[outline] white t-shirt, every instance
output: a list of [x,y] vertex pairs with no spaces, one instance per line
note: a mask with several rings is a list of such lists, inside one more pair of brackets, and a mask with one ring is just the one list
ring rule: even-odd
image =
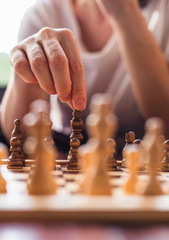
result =
[[[130,81],[130,77],[127,72],[118,50],[118,46],[115,35],[113,35],[101,51],[92,53],[86,51],[81,41],[81,34],[79,26],[74,14],[70,1],[71,0],[39,0],[33,7],[28,10],[23,19],[21,25],[18,37],[19,42],[20,41],[40,30],[42,28],[46,26],[54,28],[67,28],[71,29],[75,36],[79,45],[85,70],[88,106],[91,98],[91,96],[95,93],[107,92],[112,94],[112,98],[114,102],[114,109],[119,121],[119,130],[123,138],[125,132],[132,130],[136,131],[136,137],[142,137],[144,126],[144,120],[141,115],[131,89]],[[149,0],[148,4],[142,11],[150,30],[153,34],[161,49],[168,63],[169,63],[169,0]],[[66,104],[59,103],[59,109],[61,109],[61,116],[63,124],[63,131],[69,129],[72,111]],[[58,118],[58,108],[56,107],[57,99],[56,95],[51,97],[52,109],[52,119],[54,123],[54,128],[57,129],[58,122],[54,120]],[[88,113],[88,107],[84,112],[84,117],[86,117]]]

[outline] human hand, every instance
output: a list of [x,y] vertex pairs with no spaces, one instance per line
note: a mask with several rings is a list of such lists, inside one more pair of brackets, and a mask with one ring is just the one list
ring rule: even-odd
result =
[[36,34],[32,36],[21,42],[12,49],[10,53],[10,60],[13,67],[17,74],[27,83],[38,83],[43,90],[49,94],[57,94],[59,99],[63,102],[67,102],[70,107],[79,110],[84,110],[86,103],[86,99],[85,76],[82,62],[77,44],[73,35],[71,31],[67,29],[60,29],[44,28]]

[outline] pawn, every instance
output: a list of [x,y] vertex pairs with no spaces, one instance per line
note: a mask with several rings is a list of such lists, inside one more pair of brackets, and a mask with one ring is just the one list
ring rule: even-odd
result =
[[126,150],[126,166],[129,171],[128,179],[127,180],[123,187],[123,190],[128,194],[135,194],[137,191],[136,187],[137,185],[138,179],[137,174],[139,167],[139,159],[141,155],[140,149],[139,146],[132,144],[131,144],[127,146],[125,152]]
[[74,138],[70,140],[70,149],[68,157],[67,168],[70,169],[79,169],[78,158],[78,149],[80,145],[80,140],[76,138]]
[[141,139],[135,139],[133,143],[134,144],[138,145],[140,147],[141,157],[140,155],[139,166],[139,171],[144,171],[145,169],[144,155],[143,142]]
[[107,152],[105,161],[106,161],[108,165],[108,169],[111,170],[115,171],[118,170],[116,158],[115,160],[116,144],[116,143],[114,139],[110,138],[106,140],[106,144]]
[[[17,120],[14,120],[14,128],[11,134],[10,144],[10,148],[11,154],[8,160],[8,168],[13,169],[18,168],[22,168],[25,164],[25,157],[23,151],[23,138],[21,128],[21,121],[19,119],[15,119]],[[15,145],[18,144],[17,146]]]
[[81,193],[85,193],[85,186],[88,185],[88,181],[93,172],[93,170],[95,166],[93,166],[94,162],[93,160],[95,156],[95,152],[93,148],[94,141],[93,143],[92,139],[89,139],[87,143],[86,144],[79,147],[78,152],[79,161],[80,169],[82,169],[84,173],[81,177],[81,180],[79,184],[79,189]]
[[20,139],[21,141],[22,139],[21,125],[21,121],[19,119],[15,119],[14,122],[14,128],[11,134],[11,138],[14,137],[16,137]]
[[164,143],[164,157],[162,161],[161,167],[161,171],[165,172],[169,172],[169,140],[166,140]]
[[158,118],[151,118],[146,121],[145,127],[146,129],[146,133],[143,139],[143,142],[147,160],[146,161],[147,165],[147,169],[149,173],[145,188],[143,192],[144,196],[152,196],[159,195],[163,194],[163,192],[160,184],[157,177],[158,170],[160,166],[162,159],[163,153],[163,149],[161,140],[159,136],[163,133],[164,129],[164,125],[162,120]]
[[22,144],[21,139],[20,139],[17,137],[12,137],[10,141],[10,150],[11,154],[8,159],[7,166],[8,169],[21,169],[24,165],[24,160],[23,162],[24,156],[22,150]]
[[[67,163],[69,169],[78,169],[78,166],[77,151],[75,151],[76,153],[72,154],[75,156],[76,154],[76,157],[72,158],[71,153],[72,149],[71,144],[71,140],[74,138],[79,140],[78,143],[78,147],[80,146],[82,139],[83,141],[83,136],[81,132],[83,127],[82,112],[75,109],[73,109],[72,115],[73,117],[71,121],[70,122],[71,127],[72,131],[71,135],[70,136],[70,147],[71,147],[67,158],[68,162]],[[75,141],[74,144],[75,146]],[[76,163],[75,161],[76,158]],[[74,162],[71,162],[72,161]]]
[[125,150],[128,145],[133,143],[135,139],[135,133],[132,131],[131,131],[125,134],[125,141],[126,143],[123,149],[123,153],[121,154],[123,154],[122,167],[125,167]]
[[[46,167],[46,162],[48,163],[47,159],[51,157],[51,154],[50,149],[47,143],[48,142],[44,142],[44,138],[45,138],[48,132],[48,126],[49,122],[44,118],[43,113],[33,113],[32,118],[34,114],[34,121],[31,123],[35,125],[36,133],[36,141],[37,143],[35,156],[36,156],[35,166],[31,173],[29,178],[28,181],[27,189],[29,194],[34,195],[47,195],[56,193],[57,188],[57,184],[51,174],[49,164]],[[25,125],[31,124],[28,122],[29,123],[26,122],[27,118],[25,121]]]

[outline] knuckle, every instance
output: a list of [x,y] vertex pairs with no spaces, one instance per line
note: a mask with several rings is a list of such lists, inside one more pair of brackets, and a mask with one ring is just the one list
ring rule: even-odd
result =
[[83,66],[81,62],[77,60],[74,60],[70,62],[70,65],[71,71],[74,75],[78,75],[83,73],[84,71]]
[[27,46],[29,44],[34,44],[36,41],[36,39],[34,35],[32,36],[31,36],[22,41],[21,44],[23,47],[23,48],[27,48],[24,46]]
[[32,57],[31,64],[33,68],[33,69],[38,70],[40,70],[45,67],[46,63],[46,61],[44,57],[39,53],[38,53]]
[[62,38],[74,38],[74,36],[71,30],[66,28],[64,28],[63,30],[62,28],[61,35],[62,33]]
[[20,74],[24,73],[26,68],[28,68],[28,64],[29,65],[26,59],[18,58],[20,59],[15,59],[13,65],[15,71]]
[[9,55],[11,59],[13,55],[20,49],[19,45],[17,45],[10,50],[10,54]]
[[53,67],[56,67],[57,70],[61,70],[65,68],[67,66],[68,62],[66,58],[63,54],[59,54],[56,52],[57,53],[52,53],[52,55],[50,57],[50,61]]
[[42,28],[39,32],[40,37],[45,38],[47,38],[52,35],[50,34],[53,33],[53,29],[49,27],[46,27]]

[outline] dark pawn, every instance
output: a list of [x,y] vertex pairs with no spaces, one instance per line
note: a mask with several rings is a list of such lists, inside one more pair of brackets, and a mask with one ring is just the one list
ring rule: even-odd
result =
[[133,144],[137,144],[138,145],[142,144],[142,140],[140,139],[135,139],[133,143]]
[[123,154],[122,167],[125,167],[125,147],[126,149],[127,145],[132,144],[135,140],[135,132],[131,131],[125,134],[125,141],[126,143],[123,149]]
[[16,137],[20,139],[22,141],[23,141],[22,137],[21,126],[21,121],[19,119],[15,119],[17,120],[14,120],[14,128],[11,134],[11,138]]
[[162,161],[161,167],[161,171],[165,172],[169,172],[169,140],[166,140],[164,143],[164,157]]
[[10,150],[11,154],[8,159],[8,161],[7,168],[10,169],[21,169],[24,165],[23,158],[24,160],[24,155],[22,151],[22,144],[21,140],[17,137],[13,137],[12,139],[11,137],[10,144]]
[[[11,154],[9,158],[8,164],[8,168],[16,168],[17,165],[17,168],[22,168],[25,164],[25,157],[23,151],[23,138],[21,128],[21,121],[19,119],[15,119],[17,120],[14,120],[14,128],[11,134],[10,146],[10,150]],[[18,160],[17,164],[15,164],[17,160],[18,158]],[[22,164],[21,162],[22,160]],[[19,145],[16,145],[17,144]]]
[[77,169],[77,170],[79,169],[78,162],[78,149],[80,145],[80,140],[76,138],[74,138],[70,140],[70,148],[69,155],[67,161],[68,159],[67,165],[68,169]]
[[80,141],[83,140],[83,136],[81,132],[83,127],[82,114],[82,112],[74,109],[72,113],[73,118],[72,119],[70,123],[72,130],[72,132],[70,136],[70,139],[76,138],[80,140]]
[[[70,123],[72,131],[71,135],[70,136],[70,147],[72,143],[71,142],[72,139],[76,139],[80,141],[79,142],[80,144],[82,139],[83,141],[83,136],[81,132],[83,127],[82,114],[82,112],[74,109],[72,113],[73,118],[72,119]],[[71,149],[72,149],[71,147],[67,158],[68,162],[68,168],[71,169],[78,169],[78,160],[77,156],[72,158],[72,154]],[[72,160],[73,162],[73,163],[71,162]],[[79,143],[79,145],[78,148],[80,145]],[[76,158],[76,163],[75,161]]]

